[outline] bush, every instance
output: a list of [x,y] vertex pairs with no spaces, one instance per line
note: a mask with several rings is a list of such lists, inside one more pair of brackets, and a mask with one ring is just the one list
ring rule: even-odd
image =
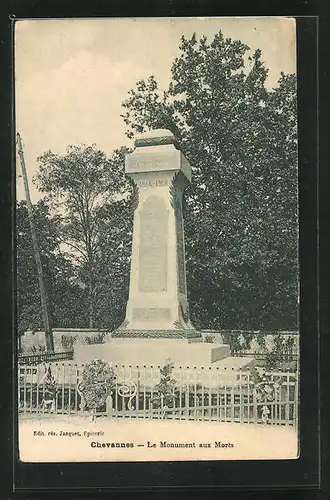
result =
[[83,401],[82,402],[83,409],[90,411],[96,412],[97,409],[104,405],[108,396],[110,395],[115,383],[115,374],[113,369],[110,364],[100,359],[96,359],[86,364],[83,370],[81,382],[79,384],[79,391],[81,392]]
[[86,344],[91,345],[104,343],[104,338],[105,334],[103,333],[98,333],[98,334],[90,336],[87,336],[85,342],[86,340]]
[[213,335],[208,334],[208,336],[207,334],[204,338],[204,342],[207,343],[214,343],[215,341],[215,339]]
[[72,351],[76,342],[77,338],[77,336],[73,336],[63,335],[61,337],[61,344],[63,349],[65,350]]

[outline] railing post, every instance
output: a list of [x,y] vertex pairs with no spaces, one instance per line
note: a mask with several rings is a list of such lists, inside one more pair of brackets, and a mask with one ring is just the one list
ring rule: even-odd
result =
[[112,419],[113,415],[113,409],[112,396],[113,395],[109,394],[106,400],[106,413],[108,418]]
[[137,418],[140,408],[140,372],[140,368],[137,364],[136,369],[137,367],[137,380],[136,384],[137,388],[136,395],[136,399],[135,410],[136,416]]
[[256,395],[256,391],[254,389],[253,391],[253,422],[254,424],[258,423],[258,411]]
[[189,378],[187,381],[185,392],[185,420],[189,420]]
[[288,372],[285,374],[286,382],[286,392],[285,411],[285,425],[287,426],[289,425],[290,415],[289,409],[290,401],[290,376]]
[[242,369],[240,368],[238,373],[239,379],[239,421],[240,423],[244,422],[244,418],[243,399],[242,380]]

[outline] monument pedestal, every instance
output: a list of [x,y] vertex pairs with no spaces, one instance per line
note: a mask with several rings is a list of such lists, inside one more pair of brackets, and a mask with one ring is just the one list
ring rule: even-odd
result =
[[105,344],[85,345],[78,346],[74,351],[74,360],[78,363],[85,363],[93,359],[101,359],[117,365],[129,365],[164,366],[168,359],[177,366],[208,366],[230,356],[230,350],[228,345],[222,344],[215,344],[195,342],[189,343],[185,340],[164,338],[142,338],[138,339],[130,338],[111,338]]

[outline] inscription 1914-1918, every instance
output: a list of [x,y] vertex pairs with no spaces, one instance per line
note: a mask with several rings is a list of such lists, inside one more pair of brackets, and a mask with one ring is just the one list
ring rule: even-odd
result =
[[140,234],[139,257],[139,292],[161,292],[167,290],[167,250],[168,228],[168,214],[165,201],[161,198],[156,196],[149,196],[143,204],[140,216]]
[[164,179],[160,179],[158,180],[139,180],[138,182],[138,186],[141,187],[149,187],[162,186],[166,186],[168,185],[168,181]]

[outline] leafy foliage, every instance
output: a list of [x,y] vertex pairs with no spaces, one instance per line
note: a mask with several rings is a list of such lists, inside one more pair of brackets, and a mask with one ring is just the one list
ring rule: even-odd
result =
[[58,384],[55,378],[52,373],[51,369],[51,365],[47,365],[49,366],[45,366],[44,387],[45,387],[44,394],[44,399],[47,400],[54,400],[57,392],[58,390]]
[[[282,335],[280,333],[274,337],[274,345],[271,351],[266,354],[265,359],[265,368],[270,371],[276,369],[280,369],[284,366],[283,360],[287,357],[292,356],[294,348],[294,338],[290,336],[284,339]],[[287,367],[288,368],[290,367],[290,362]],[[293,365],[295,363],[291,363]]]
[[75,345],[77,341],[77,336],[62,335],[61,338],[61,345],[64,350],[73,351]]
[[[184,209],[188,291],[193,321],[197,327],[207,329],[294,329],[297,322],[297,212],[296,80],[294,76],[281,74],[275,89],[267,89],[267,74],[260,49],[250,55],[249,47],[237,40],[227,39],[219,32],[212,40],[182,37],[179,55],[172,64],[172,80],[165,93],[160,89],[154,76],[137,84],[123,104],[128,137],[152,128],[164,127],[172,130],[179,139],[183,150],[193,168],[193,184],[187,189]],[[69,146],[63,156],[48,151],[39,158],[40,169],[34,182],[45,197],[34,209],[54,325],[62,327],[91,327],[112,330],[123,321],[128,292],[132,223],[132,215],[136,200],[131,183],[124,175],[124,155],[130,151],[123,147],[108,157],[95,146]],[[22,203],[17,209],[18,243],[18,291],[19,327],[21,331],[41,327],[40,301],[29,231],[26,207]],[[243,350],[238,338],[230,334],[232,352]]]
[[[38,159],[40,168],[35,180],[37,187],[45,196],[57,217],[60,239],[67,246],[71,259],[77,264],[79,281],[87,291],[88,303],[89,327],[103,326],[103,317],[110,319],[107,326],[113,326],[121,316],[128,285],[128,251],[131,235],[131,205],[128,197],[132,189],[129,181],[125,178],[123,166],[124,157],[128,150],[124,148],[118,150],[109,158],[94,145],[90,146],[68,146],[65,156],[61,156],[50,151],[45,153]],[[112,310],[111,318],[104,312]]]
[[[279,392],[281,389],[282,381],[281,377],[274,377],[270,374],[264,373],[261,374],[256,371],[251,372],[251,379],[254,383],[254,391],[255,399],[257,403],[264,403],[266,404],[275,401],[278,397]],[[267,407],[257,408],[262,414],[266,410],[267,412]],[[267,413],[262,416],[267,420]]]
[[193,169],[193,183],[186,192],[185,216],[185,231],[188,291],[195,326],[213,329],[295,328],[297,323],[297,152],[296,125],[296,81],[294,76],[281,74],[275,89],[266,89],[267,71],[263,63],[261,51],[257,50],[249,57],[249,48],[238,40],[225,39],[220,31],[212,40],[182,37],[179,55],[172,64],[172,79],[167,90],[161,91],[154,76],[145,81],[139,81],[123,104],[126,111],[123,117],[129,137],[149,129],[161,127],[168,128],[178,136],[183,150]]
[[104,343],[104,339],[105,333],[98,333],[98,334],[86,337],[86,344],[89,345],[100,344]]
[[[245,331],[243,336],[241,331],[229,331],[227,332],[225,331],[221,333],[223,342],[229,345],[231,353],[234,355],[240,354],[241,352],[248,351],[253,338],[254,337],[253,333],[246,333]],[[259,336],[258,339],[259,341]]]
[[167,361],[162,369],[160,367],[160,382],[156,385],[154,389],[157,393],[157,395],[153,400],[153,406],[157,408],[161,406],[165,407],[169,407],[173,404],[174,390],[176,382],[172,377],[172,373],[174,366],[173,362]]
[[[106,204],[99,209],[99,219],[98,223],[99,237],[99,245],[94,262],[94,274],[95,278],[94,287],[94,326],[98,328],[103,328],[111,330],[119,326],[124,319],[126,302],[127,301],[129,284],[129,269],[131,249],[132,227],[132,218],[133,210],[131,206],[131,199],[128,199]],[[83,266],[81,269],[81,279],[84,280],[85,272]]]
[[[47,290],[49,310],[52,324],[61,327],[79,327],[83,325],[86,307],[84,303],[84,295],[79,287],[71,281],[74,271],[71,261],[60,251],[60,242],[57,221],[51,216],[49,208],[45,201],[41,199],[33,208],[33,215],[44,274],[44,279]],[[19,337],[27,330],[43,329],[40,300],[40,293],[35,260],[33,250],[27,207],[25,201],[20,201],[16,207],[16,232],[17,254],[17,307],[18,329]]]
[[107,397],[111,394],[115,381],[115,374],[113,369],[110,364],[99,359],[88,362],[84,367],[82,375],[82,379],[79,385],[79,390],[82,394],[83,400],[83,409],[95,412],[100,407],[105,404]]

